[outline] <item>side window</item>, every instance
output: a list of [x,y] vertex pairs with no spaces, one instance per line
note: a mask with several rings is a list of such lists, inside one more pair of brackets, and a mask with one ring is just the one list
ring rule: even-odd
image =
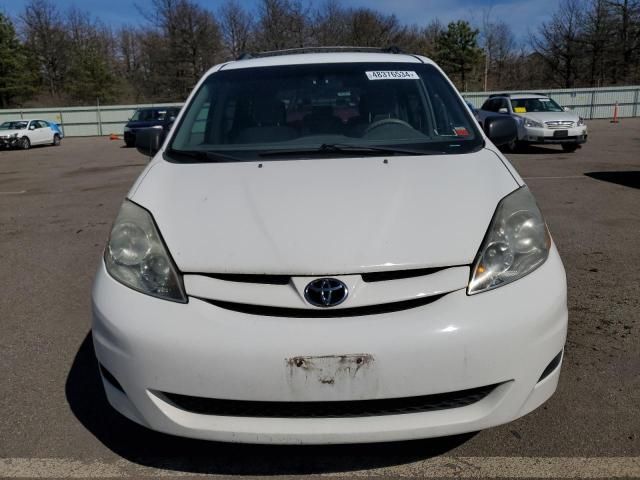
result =
[[508,101],[506,98],[501,98],[499,104],[498,110],[499,110],[503,108],[507,109],[507,111],[509,110]]
[[491,111],[492,111],[491,109],[492,99],[487,99],[483,104],[481,107],[482,110]]

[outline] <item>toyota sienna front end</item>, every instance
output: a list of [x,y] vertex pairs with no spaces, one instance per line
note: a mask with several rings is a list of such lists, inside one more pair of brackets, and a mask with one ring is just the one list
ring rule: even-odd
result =
[[[567,329],[566,281],[563,266],[536,202],[523,181],[474,120],[454,86],[434,63],[425,57],[387,53],[342,52],[267,56],[221,64],[210,70],[196,86],[174,126],[125,199],[111,232],[93,287],[93,340],[108,401],[123,415],[152,429],[180,436],[233,442],[329,444],[413,439],[475,431],[514,420],[541,405],[556,390]],[[497,144],[509,117],[484,127]]]

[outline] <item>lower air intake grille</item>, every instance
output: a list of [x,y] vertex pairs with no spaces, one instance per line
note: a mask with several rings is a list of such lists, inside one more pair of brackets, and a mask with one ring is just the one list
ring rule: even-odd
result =
[[161,392],[163,396],[178,408],[192,413],[221,416],[273,418],[342,418],[408,414],[450,409],[468,406],[483,399],[499,385],[497,384],[477,388],[447,393],[413,397],[352,401],[300,402],[272,402],[225,400],[190,396]]

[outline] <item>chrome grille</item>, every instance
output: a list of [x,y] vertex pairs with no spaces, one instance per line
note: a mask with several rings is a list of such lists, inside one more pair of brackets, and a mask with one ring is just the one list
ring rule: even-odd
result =
[[548,121],[544,124],[548,127],[546,128],[555,129],[564,129],[573,127],[576,123],[572,121]]

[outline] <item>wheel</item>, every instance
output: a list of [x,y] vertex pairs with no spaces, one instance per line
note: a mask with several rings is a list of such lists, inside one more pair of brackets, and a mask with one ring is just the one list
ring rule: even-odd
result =
[[53,141],[53,145],[55,146],[59,146],[61,143],[61,139],[59,135],[60,134],[54,134]]
[[20,148],[25,150],[30,148],[31,146],[29,138],[25,136],[26,137],[22,137],[18,145],[19,147]]
[[127,148],[131,148],[135,146],[135,141],[129,140],[124,142]]
[[563,151],[570,153],[574,152],[577,150],[578,146],[578,144],[574,144],[570,143],[571,144],[562,144],[562,147]]
[[517,140],[514,140],[505,145],[506,150],[509,152],[514,153],[518,151],[522,148],[523,144]]

